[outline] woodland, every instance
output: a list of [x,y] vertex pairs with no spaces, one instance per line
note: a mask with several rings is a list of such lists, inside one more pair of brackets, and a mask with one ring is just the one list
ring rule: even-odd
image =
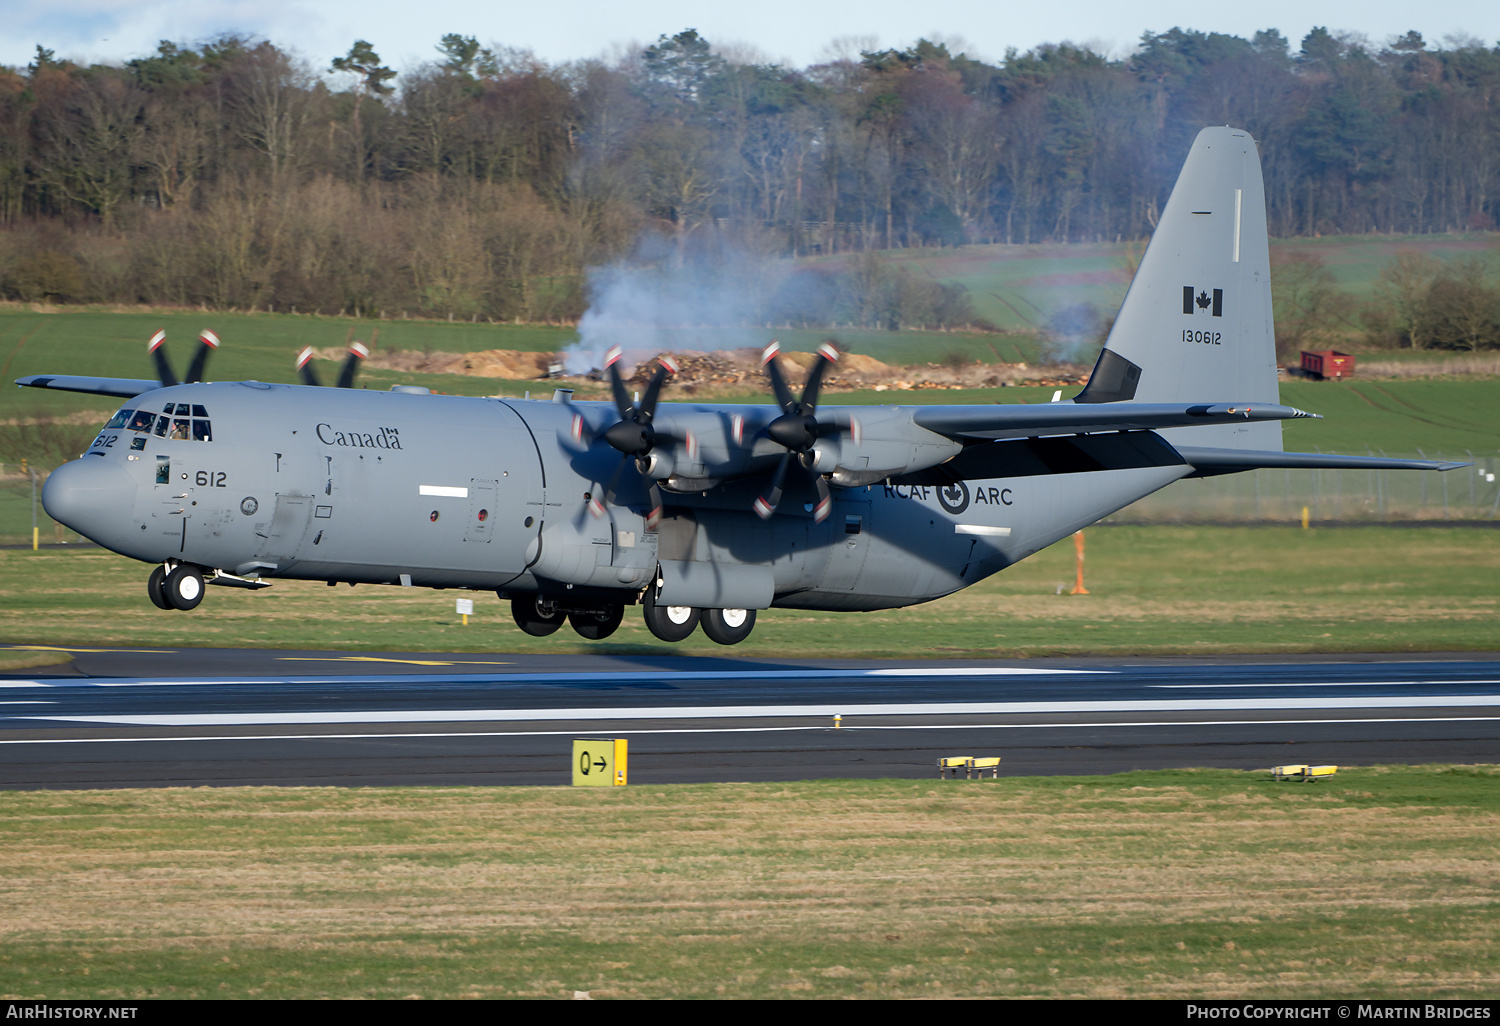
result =
[[[915,273],[891,251],[974,245],[1122,241],[1149,237],[1192,137],[1205,124],[1244,126],[1260,143],[1273,237],[1492,231],[1500,214],[1500,48],[1461,38],[1432,46],[1415,31],[1382,44],[1317,28],[1295,46],[1272,28],[1249,38],[1179,29],[1143,35],[1134,54],[1119,60],[1066,43],[986,62],[923,39],[907,50],[856,51],[801,70],[768,63],[685,30],[618,60],[556,64],[456,33],[440,37],[432,62],[397,73],[363,40],[340,56],[304,57],[274,42],[229,36],[196,45],[170,43],[121,65],[74,66],[41,46],[27,68],[0,68],[0,298],[30,302],[146,305],[571,324],[588,308],[591,285],[620,268],[692,268],[714,286],[743,297],[734,316],[784,324],[981,328],[961,287]],[[1409,346],[1490,347],[1498,317],[1488,265],[1444,266],[1410,253],[1385,273],[1387,328]],[[1485,298],[1467,335],[1404,324],[1398,301],[1415,311],[1440,286]],[[1317,290],[1318,268],[1294,266],[1294,287]]]

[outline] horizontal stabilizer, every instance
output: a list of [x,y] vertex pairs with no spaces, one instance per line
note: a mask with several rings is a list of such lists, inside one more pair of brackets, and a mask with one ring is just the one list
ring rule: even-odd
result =
[[122,398],[131,398],[164,387],[157,379],[136,379],[42,374],[23,377],[15,380],[18,386],[85,393]]
[[1196,471],[1188,477],[1204,477],[1256,469],[1351,469],[1447,471],[1473,465],[1469,463],[1313,453],[1190,447],[1177,446],[1177,451]]
[[1129,403],[1125,402],[1082,404],[1057,402],[1051,404],[931,407],[917,408],[913,420],[919,426],[947,437],[989,440],[1107,431],[1152,430],[1181,426],[1282,420],[1318,417],[1300,410],[1272,403]]

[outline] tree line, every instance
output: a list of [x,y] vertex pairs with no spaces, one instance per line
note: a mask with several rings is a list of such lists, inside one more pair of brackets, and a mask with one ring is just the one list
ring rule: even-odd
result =
[[589,303],[589,269],[632,260],[675,265],[857,253],[791,274],[755,313],[767,320],[937,326],[974,322],[966,298],[883,266],[872,250],[965,244],[1134,239],[1150,234],[1192,137],[1206,123],[1245,126],[1260,142],[1273,235],[1492,229],[1500,212],[1500,49],[1463,42],[1432,48],[1415,31],[1381,46],[1315,29],[1295,48],[1275,29],[1243,37],[1181,30],[1145,35],[1133,56],[1115,61],[1084,47],[1051,44],[988,63],[924,40],[909,48],[861,52],[799,70],[719,51],[690,28],[617,62],[552,63],[455,33],[441,37],[433,62],[397,75],[365,41],[315,67],[274,43],[227,36],[196,47],[164,41],[155,53],[115,65],[74,66],[41,47],[28,68],[0,69],[0,292],[11,298],[544,321],[576,319]]

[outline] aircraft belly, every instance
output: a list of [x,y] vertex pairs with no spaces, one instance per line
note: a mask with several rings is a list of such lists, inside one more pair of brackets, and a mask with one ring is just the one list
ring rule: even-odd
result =
[[[777,597],[778,607],[826,610],[869,610],[896,608],[928,601],[967,587],[1182,477],[1192,468],[1175,465],[1054,476],[966,481],[954,486],[872,486],[859,492],[871,496],[865,531],[869,536],[867,552],[853,582],[827,571],[816,587]],[[838,519],[838,503],[830,522]]]

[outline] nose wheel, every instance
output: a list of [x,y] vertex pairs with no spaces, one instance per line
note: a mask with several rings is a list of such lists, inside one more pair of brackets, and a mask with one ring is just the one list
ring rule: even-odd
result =
[[174,609],[167,595],[165,588],[166,568],[158,565],[152,572],[148,579],[147,588],[149,598],[154,605],[163,610]]
[[162,566],[155,568],[148,579],[147,588],[149,598],[158,608],[188,611],[197,607],[202,601],[205,591],[205,581],[201,571],[196,567],[189,564],[180,564],[172,568]]

